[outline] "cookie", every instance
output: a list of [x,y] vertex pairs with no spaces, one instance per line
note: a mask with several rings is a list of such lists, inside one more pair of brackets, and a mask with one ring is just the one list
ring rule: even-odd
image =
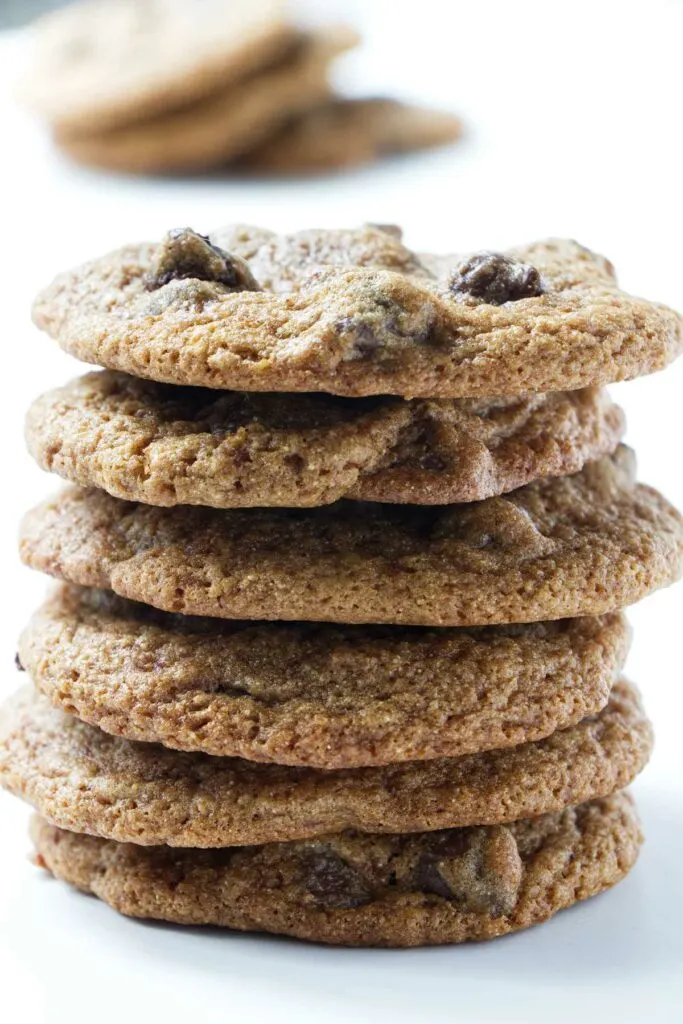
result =
[[29,412],[26,434],[30,451],[42,467],[80,485],[100,487],[116,497],[162,506],[193,504],[217,507],[271,506],[304,507],[331,503],[342,497],[395,503],[440,504],[478,500],[513,489],[538,478],[576,472],[588,461],[614,450],[625,427],[622,411],[599,389],[495,400],[414,400],[380,397],[353,400],[320,395],[265,395],[163,385],[108,370],[85,376],[38,399]]
[[412,105],[388,98],[350,99],[334,97],[321,104],[294,117],[279,131],[242,157],[238,164],[245,170],[274,174],[315,174],[372,162],[386,155],[431,148],[450,143],[462,135],[462,123],[454,115],[441,111]]
[[69,582],[105,589],[168,611],[228,618],[458,626],[540,621],[615,611],[676,580],[683,566],[683,519],[654,489],[634,484],[628,449],[620,448],[615,455],[589,464],[577,475],[536,482],[502,497],[471,504],[429,508],[344,502],[313,510],[218,510],[185,506],[167,509],[120,501],[101,491],[67,488],[28,514],[22,526],[20,549],[25,564]]
[[281,0],[194,0],[190,5],[183,0],[82,0],[41,19],[35,26],[31,59],[20,90],[25,103],[57,129],[76,133],[101,132],[107,127],[139,121],[175,105],[184,106],[227,86],[283,57],[302,35],[287,19]]
[[37,297],[33,312],[35,323],[78,359],[163,382],[252,391],[322,391],[349,397],[385,394],[431,398],[492,397],[537,392],[573,390],[633,377],[664,367],[683,346],[683,320],[668,308],[631,297],[618,289],[611,264],[575,243],[551,240],[501,254],[486,252],[464,258],[419,256],[404,246],[392,228],[368,227],[354,231],[310,231],[280,238],[239,226],[216,233],[212,243],[189,229],[172,232],[159,244],[129,246],[61,275]]
[[31,825],[37,864],[82,891],[92,893],[125,915],[191,925],[209,924],[245,931],[273,932],[316,942],[354,946],[418,946],[488,939],[543,922],[562,909],[604,891],[622,879],[635,863],[643,837],[633,803],[626,792],[513,824],[413,835],[366,835],[349,832],[315,841],[273,844],[243,849],[185,850],[124,844],[61,830],[36,817]]
[[19,660],[35,684],[55,705],[112,734],[181,749],[259,761],[333,769],[463,755],[539,739],[601,710],[627,653],[629,632],[621,615],[518,626],[432,632],[418,628],[309,626],[302,624],[241,624],[171,615],[98,591],[61,586],[34,616],[19,643]]
[[163,111],[151,119],[137,120],[100,131],[76,132],[65,130],[55,132],[55,140],[62,150],[80,162],[131,173],[159,173],[201,171],[223,164],[257,144],[291,115],[321,101],[330,92],[327,77],[328,65],[334,57],[357,43],[358,38],[353,31],[340,26],[308,34],[278,62],[256,73],[227,84],[226,88],[201,99],[197,103]]
[[331,771],[266,764],[173,751],[158,745],[134,743],[105,733],[57,710],[27,686],[5,705],[0,722],[0,784],[30,802],[42,816],[61,828],[144,845],[211,847],[256,844],[314,837],[351,828],[367,832],[417,832],[479,824],[496,824],[559,810],[569,805],[606,796],[629,784],[647,762],[652,747],[652,730],[633,687],[624,682],[616,683],[608,705],[600,714],[534,743],[457,758]]
[[452,142],[462,135],[462,124],[458,118],[447,112],[413,105],[387,98],[347,99],[332,97],[327,101],[294,117],[280,130],[242,157],[238,164],[245,170],[273,174],[315,174],[372,162],[387,155],[438,147]]

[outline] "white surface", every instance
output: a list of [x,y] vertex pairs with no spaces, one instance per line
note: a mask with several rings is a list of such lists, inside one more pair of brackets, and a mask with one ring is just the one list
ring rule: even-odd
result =
[[[570,235],[614,258],[625,288],[683,307],[680,159],[680,41],[683,36],[683,4],[676,2],[477,3],[349,0],[316,7],[340,11],[366,29],[365,51],[349,59],[341,76],[356,88],[380,89],[442,103],[463,113],[471,127],[467,142],[450,150],[326,181],[268,185],[222,181],[156,182],[96,175],[70,167],[51,153],[43,135],[2,97],[0,157],[3,393],[0,402],[2,453],[2,655],[8,691],[16,680],[11,667],[16,635],[44,589],[42,579],[18,567],[13,538],[20,514],[55,484],[32,466],[22,447],[22,415],[32,396],[80,370],[29,325],[31,295],[56,271],[115,245],[189,223],[201,230],[233,219],[283,228],[393,220],[405,224],[409,245],[448,249],[504,246],[549,234]],[[683,832],[680,627],[682,590],[672,590],[645,601],[630,615],[636,631],[629,672],[641,684],[659,736],[654,760],[636,787],[648,840],[636,870],[620,888],[529,933],[477,947],[398,952],[326,950],[277,940],[174,929],[130,922],[40,875],[26,860],[25,809],[5,795],[0,800],[0,1020],[59,1024],[161,1018],[166,1021],[348,1022],[562,1022],[574,1020],[680,1022],[683,996],[683,879],[680,867]],[[642,476],[683,507],[680,443],[683,363],[665,373],[613,389],[629,416],[629,439],[638,449]],[[3,93],[7,94],[20,44],[5,39],[0,54]]]

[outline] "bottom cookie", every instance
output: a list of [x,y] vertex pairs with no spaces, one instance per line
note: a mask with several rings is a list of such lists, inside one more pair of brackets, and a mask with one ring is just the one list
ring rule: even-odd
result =
[[39,865],[81,890],[95,895],[125,915],[190,925],[212,925],[241,930],[283,934],[306,940],[340,945],[404,947],[451,943],[492,938],[545,921],[560,910],[599,893],[621,880],[635,863],[642,838],[633,802],[626,792],[558,812],[509,824],[390,836],[347,832],[307,842],[275,843],[257,847],[198,850],[135,846],[64,831],[36,817],[31,828]]

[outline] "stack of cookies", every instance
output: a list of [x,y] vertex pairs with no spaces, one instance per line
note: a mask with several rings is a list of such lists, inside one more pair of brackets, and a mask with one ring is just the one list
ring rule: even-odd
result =
[[0,731],[0,780],[37,809],[33,832],[38,865],[131,916],[285,934],[334,944],[408,946],[488,938],[528,926],[621,880],[636,860],[642,834],[626,787],[647,763],[653,737],[636,689],[620,675],[630,638],[621,609],[678,577],[683,561],[683,520],[658,492],[634,482],[632,457],[620,443],[625,419],[600,386],[663,367],[682,348],[682,322],[673,311],[620,292],[610,263],[573,242],[547,241],[510,252],[438,257],[411,252],[394,226],[279,235],[238,225],[206,237],[184,228],[155,244],[132,245],[59,277],[35,302],[35,321],[72,355],[105,367],[38,399],[28,416],[27,437],[36,460],[71,483],[23,522],[23,561],[61,581],[22,635],[17,662],[32,680],[5,706]]
[[357,33],[344,25],[305,29],[295,23],[280,0],[83,0],[42,19],[37,25],[31,65],[21,89],[25,103],[49,124],[56,145],[72,158],[83,163],[130,173],[174,173],[203,171],[229,165],[244,172],[306,173],[369,161],[387,153],[447,144],[460,135],[460,122],[451,114],[420,108],[389,99],[344,99],[334,93],[329,80],[330,64],[336,56],[358,43]]

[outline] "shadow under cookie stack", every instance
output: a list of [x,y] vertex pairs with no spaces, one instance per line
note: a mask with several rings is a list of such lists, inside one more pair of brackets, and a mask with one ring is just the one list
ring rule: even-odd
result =
[[411,253],[392,226],[368,226],[355,231],[309,231],[282,238],[262,229],[232,227],[206,238],[188,229],[171,232],[161,243],[128,247],[59,277],[35,302],[34,320],[73,355],[104,367],[38,399],[29,413],[26,436],[34,458],[71,484],[26,517],[20,541],[24,562],[61,580],[22,635],[18,658],[31,681],[6,704],[0,730],[0,781],[36,808],[32,831],[38,865],[130,916],[286,934],[313,941],[351,945],[410,946],[489,938],[532,925],[619,882],[635,863],[642,837],[627,786],[647,763],[653,736],[635,687],[620,676],[629,641],[622,608],[678,578],[683,558],[683,521],[657,492],[634,482],[631,454],[620,443],[625,421],[601,385],[664,367],[682,347],[681,320],[671,311],[620,292],[610,263],[573,242],[549,241],[503,254],[436,257]]

